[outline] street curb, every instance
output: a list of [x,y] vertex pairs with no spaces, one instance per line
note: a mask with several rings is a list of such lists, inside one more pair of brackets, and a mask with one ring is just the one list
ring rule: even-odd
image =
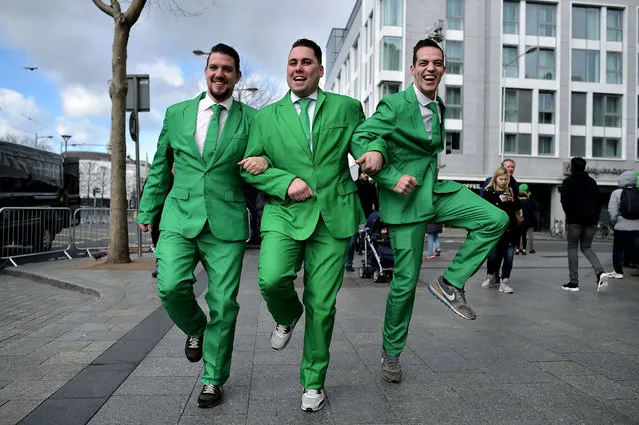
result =
[[102,294],[96,290],[85,286],[56,279],[16,268],[6,268],[1,270],[0,269],[0,274],[5,274],[34,281],[56,287],[81,293],[95,297],[98,300],[102,298]]

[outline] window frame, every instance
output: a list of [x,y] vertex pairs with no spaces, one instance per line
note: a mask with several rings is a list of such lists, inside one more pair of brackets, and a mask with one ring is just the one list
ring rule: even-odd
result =
[[[464,31],[464,0],[446,0],[446,27],[447,29]],[[457,5],[459,5],[459,11],[455,10]],[[454,14],[458,12],[460,14]]]
[[[520,30],[519,14],[520,10],[520,1],[503,1],[503,11],[502,34],[513,34],[518,35]],[[507,5],[515,10],[515,19],[508,19],[506,11]],[[508,31],[505,30],[509,26],[514,26],[514,32]]]
[[[555,91],[540,90],[538,94],[538,124],[555,124]],[[551,95],[551,110],[542,109],[542,95]],[[549,114],[550,115],[550,119],[549,123],[546,119],[542,119],[542,116],[546,116]]]
[[[402,54],[402,37],[394,36],[384,36],[380,41],[380,71],[402,71],[402,63],[403,59]],[[388,52],[385,48],[385,41],[395,41],[396,43],[394,47],[398,47],[398,51],[396,60],[397,64],[397,69],[390,68],[384,68]],[[388,46],[392,46],[392,43],[389,43]]]
[[[616,42],[623,42],[623,9],[615,8],[608,7],[606,13],[606,40]],[[613,24],[618,24],[618,27],[610,27],[610,20],[611,12],[618,15],[618,21]],[[610,37],[611,32],[613,34],[618,34],[618,36]]]
[[[463,120],[463,90],[462,86],[446,86],[445,91],[446,118],[447,119],[456,119]],[[448,93],[453,90],[459,92],[459,103],[452,103],[451,100],[452,95]]]
[[[462,41],[454,40],[446,40],[446,73],[453,75],[463,75],[463,58],[464,54],[463,43]],[[450,48],[451,44],[459,45],[460,57],[456,57],[452,55],[452,49]]]
[[[539,134],[538,137],[537,155],[540,156],[554,156],[555,154],[555,136],[550,134]],[[546,153],[546,152],[542,153],[541,151],[542,143],[542,139],[550,139],[550,151]]]

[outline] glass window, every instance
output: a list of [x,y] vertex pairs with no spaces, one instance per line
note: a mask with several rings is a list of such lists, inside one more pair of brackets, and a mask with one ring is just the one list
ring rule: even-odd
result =
[[539,91],[539,114],[538,118],[540,124],[554,124],[554,92]]
[[607,8],[607,41],[614,41],[621,42],[623,37],[623,12],[621,9],[617,9]]
[[599,72],[600,55],[599,51],[593,50],[572,49],[572,81],[591,82],[597,83],[600,81]]
[[606,71],[606,82],[609,84],[622,84],[622,59],[621,52],[611,52],[607,52]]
[[383,26],[402,26],[402,10],[403,0],[382,0],[381,11],[381,22]]
[[518,57],[518,52],[517,47],[507,46],[503,46],[503,57],[504,77],[513,78],[519,78]]
[[354,85],[353,94],[353,98],[358,99],[359,99],[360,95],[359,79],[356,77],[353,84]]
[[504,1],[503,10],[503,34],[519,34],[519,2]]
[[450,41],[446,40],[446,74],[463,74],[463,46],[461,41]]
[[542,36],[547,37],[555,37],[556,33],[556,5],[552,4],[542,4],[526,2],[526,35]]
[[578,92],[571,92],[571,125],[586,125],[586,103],[587,97],[586,93]]
[[514,154],[531,155],[531,134],[506,134],[504,142],[504,152],[507,154]]
[[593,126],[608,127],[614,127],[621,128],[622,116],[621,110],[622,100],[622,95],[598,94],[594,93],[593,96]]
[[359,37],[358,37],[353,45],[353,69],[355,73],[358,70],[359,66],[360,59],[359,58]]
[[579,39],[600,40],[600,8],[594,7],[573,6],[572,10],[573,14],[572,19],[572,38]]
[[577,156],[582,157],[586,157],[586,142],[584,136],[571,136],[570,156],[573,157]]
[[532,90],[528,90],[506,89],[505,110],[505,122],[518,122],[531,123],[532,114],[531,104],[532,106]]
[[615,138],[611,138],[593,137],[592,144],[592,156],[598,158],[621,158],[620,145],[620,139]]
[[448,29],[459,30],[463,30],[463,0],[447,0],[446,5],[446,26]]
[[525,78],[534,79],[555,80],[555,70],[554,49],[539,49],[526,55],[526,61]]
[[402,83],[398,82],[385,81],[380,84],[380,98],[382,98],[389,95],[397,93],[401,90],[401,84]]
[[538,139],[538,155],[554,155],[554,136],[550,135],[540,135]]
[[381,42],[381,53],[380,70],[401,71],[401,61],[402,41],[401,37],[384,37]]
[[461,132],[457,131],[450,131],[446,130],[446,143],[447,147],[451,149],[452,152],[458,153],[462,151]]
[[461,87],[446,87],[446,94],[445,98],[446,104],[446,118],[451,119],[462,119],[462,92]]

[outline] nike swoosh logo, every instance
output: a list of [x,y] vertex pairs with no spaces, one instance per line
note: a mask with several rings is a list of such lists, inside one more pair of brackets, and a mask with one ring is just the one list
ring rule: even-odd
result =
[[452,297],[451,295],[450,297],[446,291],[442,289],[442,291],[447,299],[450,301],[454,301],[455,299],[455,295],[453,292]]

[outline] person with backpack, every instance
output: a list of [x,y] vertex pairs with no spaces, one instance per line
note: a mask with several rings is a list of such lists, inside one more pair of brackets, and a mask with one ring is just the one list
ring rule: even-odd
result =
[[613,191],[609,200],[608,209],[610,215],[611,223],[614,227],[612,260],[614,271],[607,274],[609,278],[623,279],[623,269],[624,257],[632,258],[635,251],[634,242],[639,233],[639,190],[636,186],[636,175],[634,171],[625,171],[619,176],[618,183],[619,188]]

